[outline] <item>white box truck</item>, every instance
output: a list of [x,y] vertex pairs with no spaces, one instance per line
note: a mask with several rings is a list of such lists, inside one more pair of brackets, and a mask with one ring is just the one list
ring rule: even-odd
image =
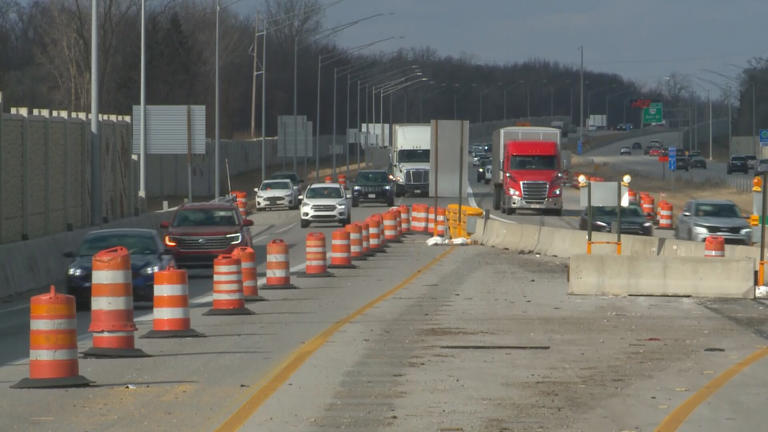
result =
[[402,196],[408,194],[427,196],[429,192],[430,162],[431,134],[431,124],[394,124],[393,129],[393,143],[390,156],[391,162],[391,172],[395,182],[395,196]]

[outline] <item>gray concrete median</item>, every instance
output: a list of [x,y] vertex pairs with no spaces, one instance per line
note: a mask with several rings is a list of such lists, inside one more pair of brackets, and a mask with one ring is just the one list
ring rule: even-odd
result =
[[633,295],[754,298],[754,281],[755,261],[750,258],[740,258],[730,259],[695,257],[668,257],[572,255],[570,261],[568,294],[585,295],[605,295],[614,296]]

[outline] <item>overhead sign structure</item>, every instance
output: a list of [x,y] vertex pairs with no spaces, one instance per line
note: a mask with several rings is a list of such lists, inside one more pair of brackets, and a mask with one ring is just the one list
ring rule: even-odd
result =
[[768,145],[768,129],[760,129],[759,132],[759,137],[760,145],[764,147]]
[[643,109],[643,123],[650,124],[659,123],[663,123],[663,104],[660,102],[652,102],[648,107]]

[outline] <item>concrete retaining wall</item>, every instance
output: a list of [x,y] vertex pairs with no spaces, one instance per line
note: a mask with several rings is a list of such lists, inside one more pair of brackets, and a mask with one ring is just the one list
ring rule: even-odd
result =
[[645,295],[711,297],[754,298],[754,260],[747,258],[725,259],[717,259],[698,257],[658,257],[573,255],[570,260],[569,277],[569,294],[590,295]]
[[154,212],[135,217],[126,218],[96,228],[80,229],[22,242],[11,243],[0,245],[0,297],[46,287],[51,284],[55,284],[59,288],[63,288],[65,280],[67,267],[72,259],[63,257],[63,253],[77,248],[85,234],[94,229],[131,227],[132,228],[158,228],[160,223],[170,217],[170,212]]

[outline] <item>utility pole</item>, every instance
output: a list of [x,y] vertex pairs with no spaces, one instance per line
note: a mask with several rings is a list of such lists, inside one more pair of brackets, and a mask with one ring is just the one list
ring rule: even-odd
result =
[[583,111],[584,105],[584,72],[583,49],[583,45],[579,46],[581,60],[580,61],[580,107],[579,111],[580,115],[579,126],[579,143],[583,144],[584,113]]
[[261,99],[261,179],[263,182],[267,177],[266,172],[266,143],[265,139],[266,131],[266,81],[267,77],[266,70],[266,47],[268,22],[265,18],[262,39],[262,53],[261,76],[262,80]]
[[256,96],[256,86],[258,62],[258,13],[256,13],[254,21],[255,22],[254,27],[253,57],[252,83],[251,106],[251,113],[250,134],[251,138],[255,138],[255,118]]
[[710,95],[710,91],[708,88],[707,93],[708,100],[709,122],[709,160],[712,161],[713,159],[713,140],[712,109],[712,104]]
[[758,156],[758,142],[756,134],[757,133],[756,124],[756,84],[754,81],[752,84],[752,128],[753,144],[755,151],[755,155],[759,158],[762,156]]
[[91,36],[91,225],[96,225],[102,222],[102,201],[100,159],[99,115],[98,62],[98,17],[97,0],[92,0],[91,5],[92,9]]
[[220,106],[219,95],[220,89],[219,66],[219,41],[221,0],[216,0],[215,41],[215,128],[214,157],[214,190],[215,198],[220,197],[220,164],[219,160],[220,136]]

